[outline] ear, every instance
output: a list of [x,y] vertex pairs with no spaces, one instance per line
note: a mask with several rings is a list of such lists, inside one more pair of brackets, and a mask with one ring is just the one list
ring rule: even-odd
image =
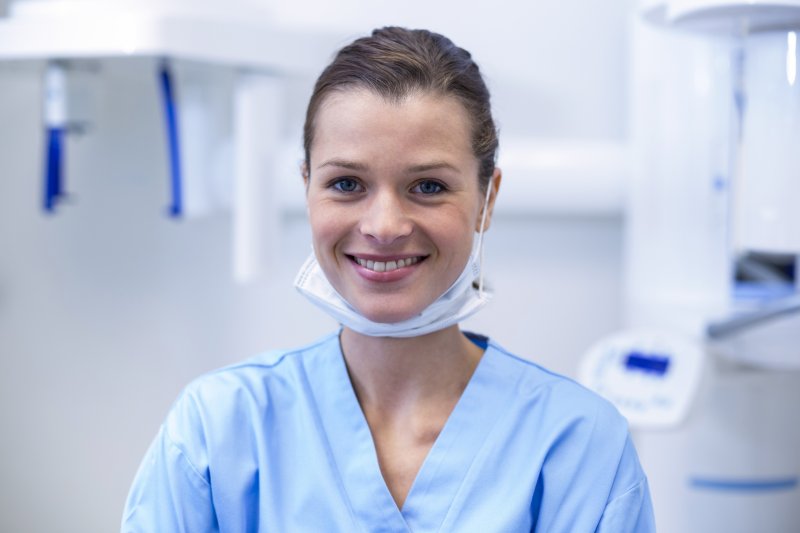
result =
[[300,168],[302,177],[306,191],[308,190],[309,182],[309,170],[308,165],[304,160],[301,164]]
[[502,174],[501,169],[495,167],[495,169],[489,183],[487,193],[489,199],[482,199],[483,203],[476,224],[475,231],[479,232],[481,228],[481,221],[483,217],[483,206],[485,205],[487,210],[485,223],[484,226],[484,232],[490,228],[493,210],[502,179]]

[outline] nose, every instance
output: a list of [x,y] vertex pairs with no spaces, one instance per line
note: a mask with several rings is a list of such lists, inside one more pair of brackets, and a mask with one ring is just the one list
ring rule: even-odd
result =
[[362,215],[360,223],[360,230],[362,234],[369,237],[377,243],[382,244],[391,244],[398,240],[410,235],[413,229],[413,222],[407,211],[402,199],[393,191],[382,191],[375,194],[365,207],[365,211]]

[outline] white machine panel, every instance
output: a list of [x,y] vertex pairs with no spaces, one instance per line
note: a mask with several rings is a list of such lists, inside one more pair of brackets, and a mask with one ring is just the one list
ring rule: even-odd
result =
[[650,330],[629,330],[614,334],[599,341],[586,354],[579,370],[579,380],[586,386],[611,401],[634,427],[663,428],[675,426],[685,418],[699,384],[704,356],[702,345],[688,338],[664,331]]

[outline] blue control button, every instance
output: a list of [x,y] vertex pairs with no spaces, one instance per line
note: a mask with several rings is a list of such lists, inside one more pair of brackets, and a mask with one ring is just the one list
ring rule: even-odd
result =
[[625,368],[628,370],[636,370],[651,374],[658,376],[663,376],[667,372],[670,365],[670,359],[668,355],[654,354],[650,354],[639,352],[630,352],[625,359]]

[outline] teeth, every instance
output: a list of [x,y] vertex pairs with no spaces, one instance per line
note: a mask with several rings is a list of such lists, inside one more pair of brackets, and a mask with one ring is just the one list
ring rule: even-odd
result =
[[418,257],[413,257],[385,262],[361,259],[362,258],[355,257],[356,262],[363,267],[376,272],[387,272],[415,264],[421,259]]

